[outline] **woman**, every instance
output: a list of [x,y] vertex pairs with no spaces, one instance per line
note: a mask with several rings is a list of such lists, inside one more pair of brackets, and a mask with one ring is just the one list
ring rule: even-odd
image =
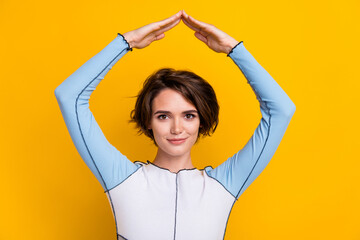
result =
[[[171,17],[145,26],[118,36],[106,47],[82,66],[70,76],[54,91],[71,137],[80,155],[102,185],[109,199],[114,214],[117,232],[117,239],[142,240],[164,239],[191,240],[224,238],[228,218],[234,203],[263,170],[271,159],[279,144],[295,111],[295,105],[270,75],[262,68],[245,48],[243,42],[239,42],[210,24],[198,21],[181,11]],[[148,78],[138,96],[135,108],[131,115],[131,121],[136,122],[141,132],[152,139],[159,150],[153,162],[130,161],[107,141],[89,109],[88,101],[92,92],[116,62],[134,48],[141,49],[164,37],[164,33],[178,24],[181,20],[190,28],[195,31],[195,36],[215,52],[227,54],[241,70],[259,100],[262,118],[253,135],[244,147],[216,168],[209,166],[203,169],[197,169],[192,164],[190,154],[191,148],[201,135],[210,135],[216,128],[218,121],[218,107],[215,94],[209,84],[194,73],[166,68],[160,70]]]

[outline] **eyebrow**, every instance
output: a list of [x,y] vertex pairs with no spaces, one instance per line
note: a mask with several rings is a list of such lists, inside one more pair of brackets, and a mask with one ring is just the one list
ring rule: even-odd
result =
[[[163,113],[167,114],[172,113],[170,111],[160,110],[157,111],[153,114],[155,115],[159,113]],[[186,110],[188,111],[184,111],[181,113],[198,113],[197,110]]]

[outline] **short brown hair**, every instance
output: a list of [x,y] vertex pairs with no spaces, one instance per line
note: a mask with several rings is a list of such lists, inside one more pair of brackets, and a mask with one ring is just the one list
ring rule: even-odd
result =
[[137,96],[135,107],[131,112],[129,122],[133,122],[136,123],[136,128],[139,128],[138,132],[140,135],[143,133],[154,141],[154,142],[157,147],[152,130],[147,128],[151,122],[152,112],[152,100],[164,89],[169,88],[178,92],[183,95],[185,99],[192,103],[197,109],[200,119],[200,126],[197,141],[202,133],[204,138],[206,135],[211,136],[211,134],[215,132],[219,121],[218,117],[219,113],[219,107],[215,92],[210,84],[204,79],[192,72],[184,70],[175,70],[172,68],[162,68],[150,75],[144,82],[142,88]]

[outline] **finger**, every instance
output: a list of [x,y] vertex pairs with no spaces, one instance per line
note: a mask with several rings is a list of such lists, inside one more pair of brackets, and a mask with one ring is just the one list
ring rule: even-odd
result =
[[177,25],[180,21],[180,18],[178,21],[167,26],[166,27],[159,30],[155,31],[152,33],[151,34],[151,35],[156,36],[160,35],[165,32]]
[[197,32],[196,31],[194,35],[200,40],[206,44],[207,44],[207,38],[204,36],[200,34],[202,33]]
[[182,18],[182,20],[184,23],[186,25],[190,28],[195,31],[199,31],[201,30],[193,26],[184,18]]
[[144,35],[147,35],[152,33],[155,32],[160,34],[163,28],[177,20],[180,20],[180,17],[182,12],[180,10],[178,13],[169,18],[159,22],[154,22],[144,26],[140,28]]
[[166,26],[165,26],[159,30],[155,32],[157,33],[156,34],[160,33],[165,32],[177,25],[181,20],[182,19],[178,19],[178,20],[174,22],[169,24]]
[[195,31],[196,31],[200,30],[194,26],[194,25],[189,22],[189,16],[184,10],[183,12],[182,19],[184,23],[185,24],[190,28]]
[[188,18],[188,14],[183,10],[182,14],[183,18],[187,18],[186,19]]
[[[150,36],[155,36],[155,40],[154,38],[153,41],[162,39],[165,35],[163,33],[167,31],[177,25],[181,20],[179,18],[177,21],[171,24],[170,24],[164,28],[156,31],[150,34]],[[161,36],[160,38],[158,37]]]
[[154,40],[155,41],[159,40],[165,37],[165,35],[166,34],[162,33],[161,34],[156,36]]
[[185,20],[184,21],[184,23],[186,22],[188,27],[192,28],[194,31],[201,32],[203,35],[209,32],[210,30],[210,28],[209,28],[211,25],[197,20],[183,12],[185,17],[181,19]]
[[209,24],[202,22],[193,18],[194,17],[188,16],[188,19],[187,19],[190,24],[200,29],[204,29],[208,27],[209,25]]
[[177,20],[182,14],[182,11],[179,11],[179,12],[172,16],[168,18],[161,21],[157,22],[157,26],[158,25],[161,27],[168,25],[168,24],[173,22]]

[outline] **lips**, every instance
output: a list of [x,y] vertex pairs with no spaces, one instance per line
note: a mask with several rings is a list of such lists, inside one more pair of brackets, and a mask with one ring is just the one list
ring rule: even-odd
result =
[[179,138],[175,139],[167,139],[170,143],[175,144],[175,145],[180,144],[186,141],[186,138]]

